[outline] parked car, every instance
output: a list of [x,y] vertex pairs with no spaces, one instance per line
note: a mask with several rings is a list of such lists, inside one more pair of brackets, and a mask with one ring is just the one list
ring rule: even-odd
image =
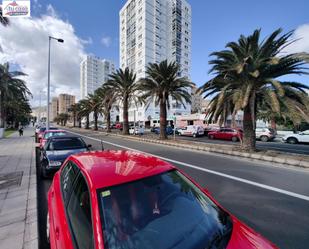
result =
[[115,125],[115,129],[117,129],[122,130],[123,128],[122,123],[116,123]]
[[40,143],[39,146],[41,148],[43,148],[46,142],[50,137],[55,136],[61,136],[68,135],[68,133],[64,130],[48,130],[43,133],[42,137],[39,142]]
[[133,127],[135,126],[131,126],[129,129],[129,134],[134,135],[132,134],[137,135],[143,135],[145,131],[144,127],[143,126],[137,127],[139,126]]
[[208,133],[213,131],[217,131],[220,130],[220,127],[209,126],[205,128],[204,131],[204,135],[207,136],[208,136]]
[[305,143],[309,143],[309,130],[305,130],[305,131],[293,134],[289,134],[282,137],[283,142],[286,142],[290,144]]
[[179,248],[192,248],[196,249],[217,248],[275,249],[277,247],[220,206],[207,190],[201,187],[172,165],[157,158],[130,151],[105,151],[101,152],[88,152],[70,156],[54,177],[48,193],[48,205],[46,234],[49,239],[51,249],[96,248],[129,248],[140,249],[149,248],[156,249]]
[[[40,128],[36,134],[35,138],[35,142],[40,142],[40,138],[41,139],[43,135],[46,130],[46,127],[40,127]],[[49,130],[58,130],[58,128],[54,127],[49,127]]]
[[[169,135],[173,135],[174,133],[174,131],[172,127],[171,126],[167,126],[166,129],[166,134]],[[160,127],[156,127],[154,130],[155,135],[156,134],[160,134]]]
[[238,140],[242,139],[243,135],[243,134],[242,130],[238,129],[228,128],[221,128],[220,130],[214,131],[208,133],[208,137],[211,139],[215,139],[230,140],[234,142],[238,141]]
[[182,136],[191,136],[196,137],[205,135],[204,134],[204,128],[201,126],[194,125],[190,125],[188,126],[187,126],[183,128],[178,130],[178,134]]
[[264,142],[272,141],[276,136],[275,131],[274,129],[268,128],[261,128],[257,127],[256,130],[256,139],[258,139]]
[[40,156],[40,166],[39,164],[40,171],[41,178],[45,178],[54,173],[59,169],[68,156],[78,153],[88,151],[91,145],[87,145],[81,137],[68,135],[66,136],[53,136],[48,139],[41,151]]

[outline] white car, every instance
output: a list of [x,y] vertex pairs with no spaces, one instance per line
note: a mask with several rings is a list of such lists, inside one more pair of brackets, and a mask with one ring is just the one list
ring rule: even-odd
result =
[[283,141],[291,144],[302,143],[309,143],[309,130],[305,130],[305,131],[293,134],[289,134],[284,136],[282,139]]
[[187,126],[183,128],[178,130],[178,134],[182,136],[193,136],[191,137],[203,136],[204,134],[204,128],[202,126],[190,125],[188,126]]
[[257,127],[256,130],[256,139],[258,139],[264,142],[272,141],[275,137],[276,137],[275,132],[273,129],[264,127],[261,128]]
[[132,135],[143,135],[145,131],[144,127],[140,126],[142,127],[135,127],[133,126],[129,128],[129,134]]

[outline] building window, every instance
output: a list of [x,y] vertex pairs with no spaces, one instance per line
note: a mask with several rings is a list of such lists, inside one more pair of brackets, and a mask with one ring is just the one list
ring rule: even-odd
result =
[[141,48],[142,47],[142,43],[139,43],[138,48]]

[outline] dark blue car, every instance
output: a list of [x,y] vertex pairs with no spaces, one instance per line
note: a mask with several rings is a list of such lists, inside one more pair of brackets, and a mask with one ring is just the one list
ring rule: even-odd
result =
[[40,158],[40,174],[43,179],[54,173],[59,169],[68,156],[82,152],[89,151],[91,145],[87,145],[81,137],[75,136],[57,136],[49,138],[44,146],[41,151]]
[[[167,127],[166,128],[166,134],[168,135],[172,135],[174,132],[173,128],[169,126]],[[154,129],[154,133],[156,134],[160,134],[160,129],[161,128],[157,127]]]

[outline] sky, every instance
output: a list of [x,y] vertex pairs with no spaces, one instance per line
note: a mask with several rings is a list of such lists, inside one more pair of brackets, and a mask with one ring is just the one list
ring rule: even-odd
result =
[[[24,78],[33,94],[32,105],[38,105],[40,93],[44,102],[47,80],[47,63],[48,35],[63,38],[65,43],[52,42],[51,65],[51,88],[53,96],[63,93],[75,94],[79,98],[79,63],[87,54],[91,54],[114,61],[117,67],[119,63],[119,11],[126,1],[122,0],[91,0],[87,1],[73,0],[31,0],[31,18],[16,18],[11,20],[11,25],[5,28],[0,25],[0,44],[2,48],[0,52],[0,63],[7,61],[12,63],[13,68],[18,68],[29,75]],[[212,77],[208,72],[210,68],[208,64],[210,53],[216,51],[224,49],[227,42],[237,40],[241,34],[250,35],[256,28],[261,28],[263,38],[278,28],[283,28],[283,32],[295,30],[293,38],[300,39],[286,50],[286,52],[309,52],[309,0],[258,0],[254,1],[242,0],[220,0],[216,1],[194,0],[187,0],[192,6],[192,58],[191,78],[193,82],[200,86]],[[309,85],[309,76],[289,76],[287,80],[296,80]]]

